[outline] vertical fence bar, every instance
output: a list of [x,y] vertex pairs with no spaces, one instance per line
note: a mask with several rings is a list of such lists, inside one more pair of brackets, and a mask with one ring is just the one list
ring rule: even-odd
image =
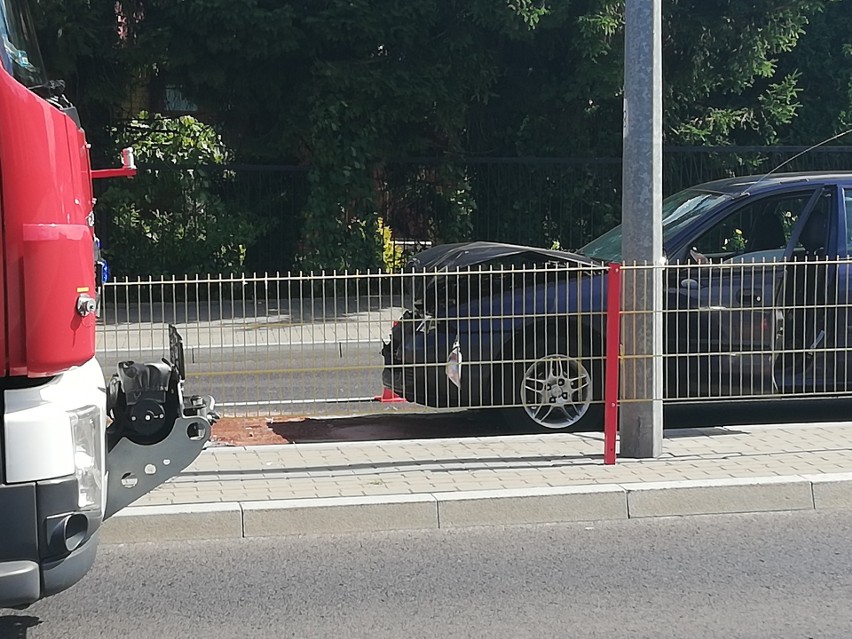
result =
[[621,305],[621,264],[613,263],[608,267],[607,286],[607,304],[606,308],[607,330],[605,362],[605,386],[604,443],[604,465],[612,465],[616,464],[616,436],[618,420],[619,373],[620,365],[620,327]]

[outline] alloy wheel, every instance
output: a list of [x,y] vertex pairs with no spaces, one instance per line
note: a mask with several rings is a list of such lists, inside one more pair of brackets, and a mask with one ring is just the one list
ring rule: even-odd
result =
[[541,426],[552,429],[561,429],[569,427],[579,422],[589,409],[592,399],[592,389],[591,376],[585,366],[578,359],[565,355],[548,355],[533,362],[526,370],[523,377],[520,391],[523,408],[530,419]]

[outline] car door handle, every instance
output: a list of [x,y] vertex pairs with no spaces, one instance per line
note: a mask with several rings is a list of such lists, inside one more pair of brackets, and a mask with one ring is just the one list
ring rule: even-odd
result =
[[763,301],[763,292],[759,290],[740,290],[738,296],[739,303],[743,306],[751,306],[762,305]]
[[690,277],[686,277],[680,281],[680,288],[690,290],[701,288],[701,286],[697,280]]

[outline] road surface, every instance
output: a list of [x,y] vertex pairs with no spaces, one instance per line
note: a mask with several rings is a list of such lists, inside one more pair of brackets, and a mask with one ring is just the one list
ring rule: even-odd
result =
[[[361,414],[365,409],[359,403],[382,394],[381,374],[383,363],[380,342],[298,344],[293,345],[210,347],[192,347],[186,349],[187,392],[212,395],[233,414],[253,411],[259,414],[295,412],[303,413],[313,404],[316,411],[335,412],[327,404],[347,404],[335,408],[337,414]],[[97,356],[106,377],[110,377],[119,361],[158,361],[164,353],[124,350],[101,353]]]
[[20,612],[2,611],[0,636],[21,639],[108,639],[289,637],[308,638],[460,637],[483,638],[603,637],[671,639],[793,638],[848,639],[852,632],[852,512],[813,512],[639,520],[602,523],[377,534],[104,547],[91,574],[72,590]]

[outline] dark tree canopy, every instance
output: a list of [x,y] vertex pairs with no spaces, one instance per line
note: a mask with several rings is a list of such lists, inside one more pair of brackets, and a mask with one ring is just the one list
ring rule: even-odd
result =
[[[622,136],[623,0],[180,0],[122,0],[114,4],[84,0],[39,0],[38,5],[48,61],[68,80],[90,129],[103,130],[122,115],[131,95],[146,94],[155,110],[166,87],[173,87],[198,107],[198,117],[217,127],[236,161],[310,165],[309,188],[300,219],[291,221],[301,237],[296,250],[303,265],[331,267],[374,266],[377,262],[377,185],[387,185],[394,175],[388,164],[399,157],[514,156],[598,157],[619,155]],[[664,11],[665,141],[682,145],[808,143],[850,124],[852,105],[852,0],[665,0]],[[464,228],[462,217],[469,209],[470,176],[442,168],[401,178],[405,190],[440,181],[441,228]],[[449,237],[438,228],[436,239]]]

